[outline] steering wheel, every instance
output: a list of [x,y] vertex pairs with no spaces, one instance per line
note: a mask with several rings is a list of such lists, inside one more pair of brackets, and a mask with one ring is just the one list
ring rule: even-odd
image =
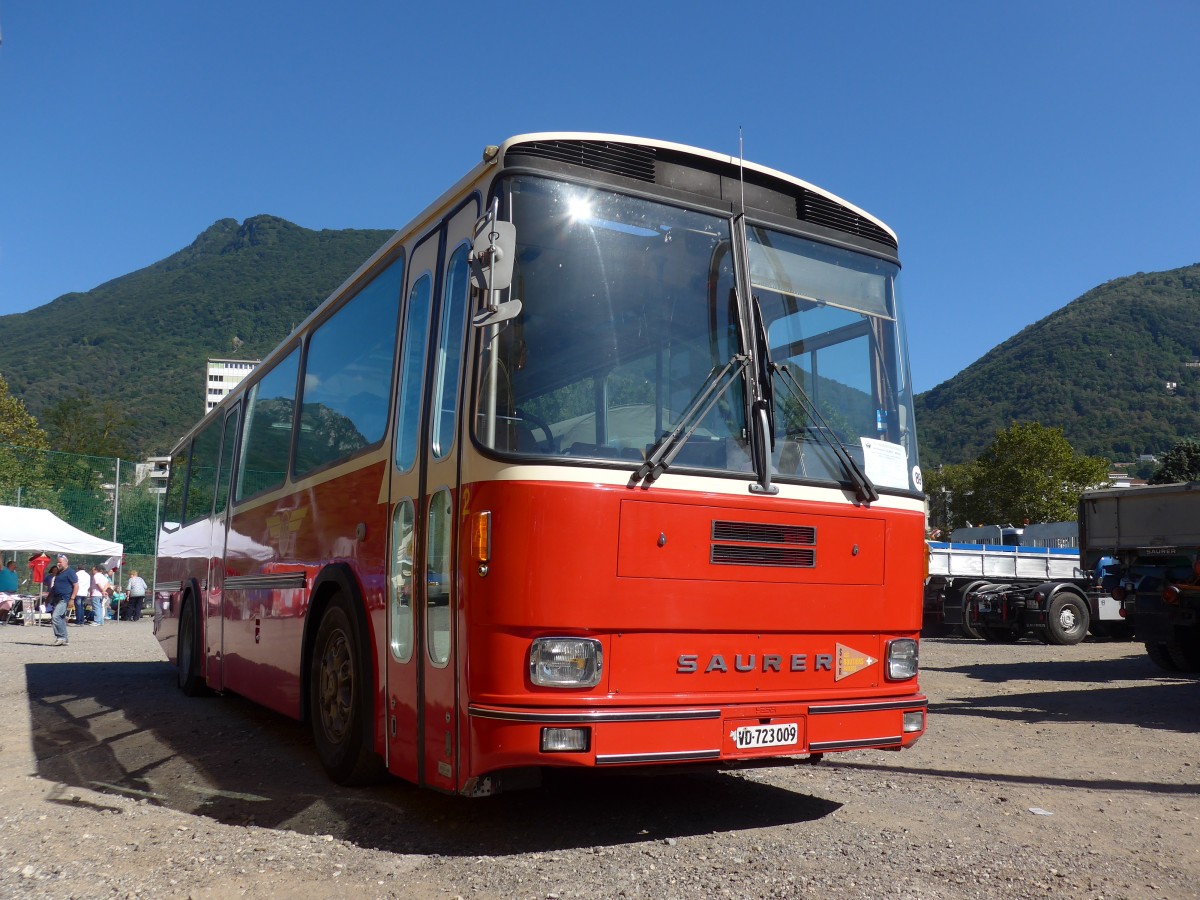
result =
[[548,451],[554,449],[554,436],[548,423],[540,417],[521,408],[516,408],[513,412],[516,419],[522,424],[530,428],[531,433],[534,429],[542,431],[546,439],[537,441],[540,450]]

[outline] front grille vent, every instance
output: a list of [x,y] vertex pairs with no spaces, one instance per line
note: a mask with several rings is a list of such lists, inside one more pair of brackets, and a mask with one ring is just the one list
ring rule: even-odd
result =
[[814,545],[816,541],[815,527],[713,520],[712,525],[712,540],[717,541],[733,541],[774,544]]
[[817,193],[806,190],[797,199],[797,218],[843,232],[866,238],[896,248],[898,243],[887,231],[849,209]]
[[797,567],[812,568],[815,563],[815,550],[807,548],[793,548],[773,546],[714,544],[712,548],[711,559],[712,564],[720,564],[767,567]]
[[815,564],[816,528],[809,526],[713,520],[711,528],[712,541],[710,559],[712,564],[775,567],[797,567],[812,568]]
[[519,144],[510,149],[509,155],[521,155],[537,157],[576,165],[653,184],[656,179],[656,149],[648,146],[597,141],[564,141],[539,141]]

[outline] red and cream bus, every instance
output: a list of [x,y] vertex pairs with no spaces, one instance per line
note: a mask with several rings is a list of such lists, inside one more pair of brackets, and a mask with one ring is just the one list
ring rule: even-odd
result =
[[780,764],[837,750],[907,748],[924,732],[926,704],[916,678],[924,559],[924,507],[892,230],[862,210],[798,179],[737,158],[655,140],[575,133],[525,134],[487,148],[480,163],[371,257],[174,448],[156,573],[154,630],[186,693],[231,691],[311,725],[320,760],[337,782],[356,783],[385,772],[444,791],[478,795],[534,783],[545,767]]

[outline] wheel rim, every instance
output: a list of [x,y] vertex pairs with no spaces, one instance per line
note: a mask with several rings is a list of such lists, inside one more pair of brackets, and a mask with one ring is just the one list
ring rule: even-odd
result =
[[322,728],[330,743],[341,743],[347,733],[352,715],[354,694],[353,659],[349,642],[344,632],[336,631],[326,644],[321,658],[319,676],[319,705]]
[[1078,629],[1079,625],[1079,619],[1073,605],[1067,604],[1059,611],[1058,621],[1060,626],[1064,632],[1072,633]]

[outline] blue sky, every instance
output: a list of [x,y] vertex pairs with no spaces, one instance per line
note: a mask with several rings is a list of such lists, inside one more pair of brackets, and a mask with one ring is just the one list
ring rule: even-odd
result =
[[[310,228],[398,228],[474,164],[484,146],[519,133],[548,130],[599,131],[660,138],[736,154],[742,126],[746,157],[822,186],[881,217],[899,234],[914,386],[924,391],[951,377],[1002,341],[1107,279],[1200,263],[1200,52],[1200,2],[827,3],[608,2],[406,3],[399,0],[176,0],[0,0],[0,314],[24,311],[144,267],[184,247],[217,219],[271,213]],[[153,334],[129,336],[141,353],[152,350]]]

